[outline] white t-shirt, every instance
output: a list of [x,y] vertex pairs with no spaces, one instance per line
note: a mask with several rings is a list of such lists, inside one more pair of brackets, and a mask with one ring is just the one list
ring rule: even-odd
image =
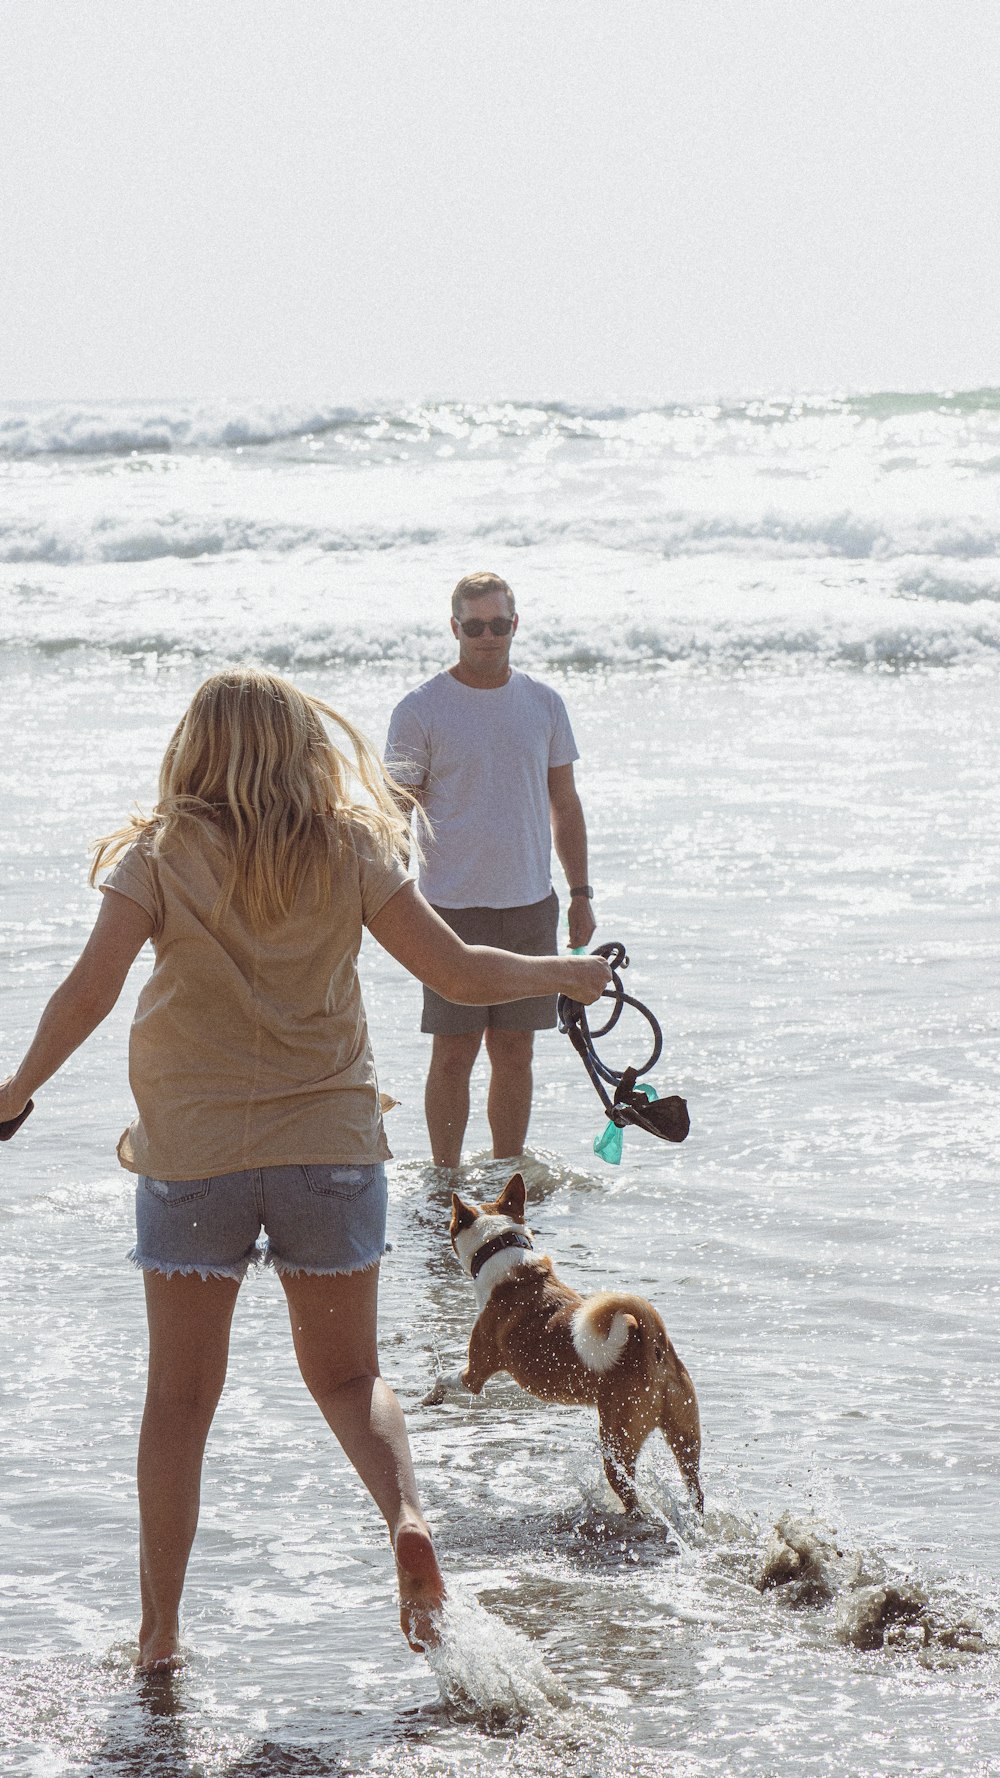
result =
[[433,829],[419,877],[421,891],[431,903],[444,907],[507,907],[529,905],[542,900],[552,891],[548,769],[573,763],[579,756],[564,703],[554,689],[514,669],[506,685],[493,689],[472,688],[445,670],[406,696],[392,713],[386,750],[386,763],[400,782],[423,787],[423,803]]

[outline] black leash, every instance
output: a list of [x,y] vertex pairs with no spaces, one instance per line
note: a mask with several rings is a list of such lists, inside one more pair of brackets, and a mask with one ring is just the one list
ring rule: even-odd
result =
[[[567,1035],[579,1055],[612,1123],[620,1129],[632,1124],[659,1138],[681,1143],[689,1133],[690,1123],[686,1102],[678,1095],[652,1099],[637,1082],[655,1066],[662,1052],[662,1031],[651,1010],[624,990],[619,973],[629,962],[624,946],[616,941],[596,947],[592,954],[603,956],[611,969],[612,983],[600,996],[614,1002],[610,1016],[601,1027],[591,1030],[585,1006],[561,994],[557,1008],[559,1029]],[[608,1034],[617,1024],[626,1005],[634,1009],[648,1023],[653,1039],[652,1051],[642,1065],[616,1072],[599,1058],[593,1042]],[[613,1100],[607,1087],[614,1088]]]

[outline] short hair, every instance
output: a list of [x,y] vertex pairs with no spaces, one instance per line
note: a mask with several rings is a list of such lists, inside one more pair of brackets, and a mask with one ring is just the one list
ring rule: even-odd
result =
[[453,592],[451,603],[452,615],[457,619],[463,600],[475,600],[496,593],[505,594],[511,615],[515,610],[515,602],[513,593],[507,582],[494,573],[484,571],[471,574],[460,579]]

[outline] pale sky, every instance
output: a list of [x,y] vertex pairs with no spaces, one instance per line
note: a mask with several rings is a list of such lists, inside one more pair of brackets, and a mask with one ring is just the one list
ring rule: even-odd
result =
[[330,402],[429,396],[638,401],[720,393],[1000,384],[1000,0],[159,0],[0,0],[0,400],[195,397]]

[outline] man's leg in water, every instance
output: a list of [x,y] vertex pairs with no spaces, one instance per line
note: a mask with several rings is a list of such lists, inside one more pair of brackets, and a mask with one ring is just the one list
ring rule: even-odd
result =
[[492,1068],[487,1106],[495,1159],[513,1157],[523,1153],[530,1117],[533,1087],[532,1062],[534,1032],[492,1028],[486,1032],[486,1046]]
[[392,1390],[380,1375],[377,1354],[377,1265],[363,1271],[333,1275],[280,1273],[288,1304],[296,1355],[303,1378],[325,1418],[386,1520],[396,1561],[402,1629],[416,1651],[438,1640],[435,1619],[444,1598],[444,1585],[426,1521],[421,1510],[402,1411]]
[[146,1401],[140,1435],[137,1470],[140,1514],[140,1582],[142,1606],[138,1665],[146,1671],[173,1663],[179,1637],[178,1614],[187,1563],[198,1520],[202,1463],[207,1436],[225,1379],[232,1317],[240,1284],[234,1279],[175,1274],[169,1277],[147,1269],[144,1274],[149,1335],[149,1362]]
[[470,1076],[482,1041],[482,1031],[451,1035],[434,1034],[431,1061],[425,1089],[425,1112],[433,1159],[437,1166],[454,1167],[459,1164],[470,1104]]

